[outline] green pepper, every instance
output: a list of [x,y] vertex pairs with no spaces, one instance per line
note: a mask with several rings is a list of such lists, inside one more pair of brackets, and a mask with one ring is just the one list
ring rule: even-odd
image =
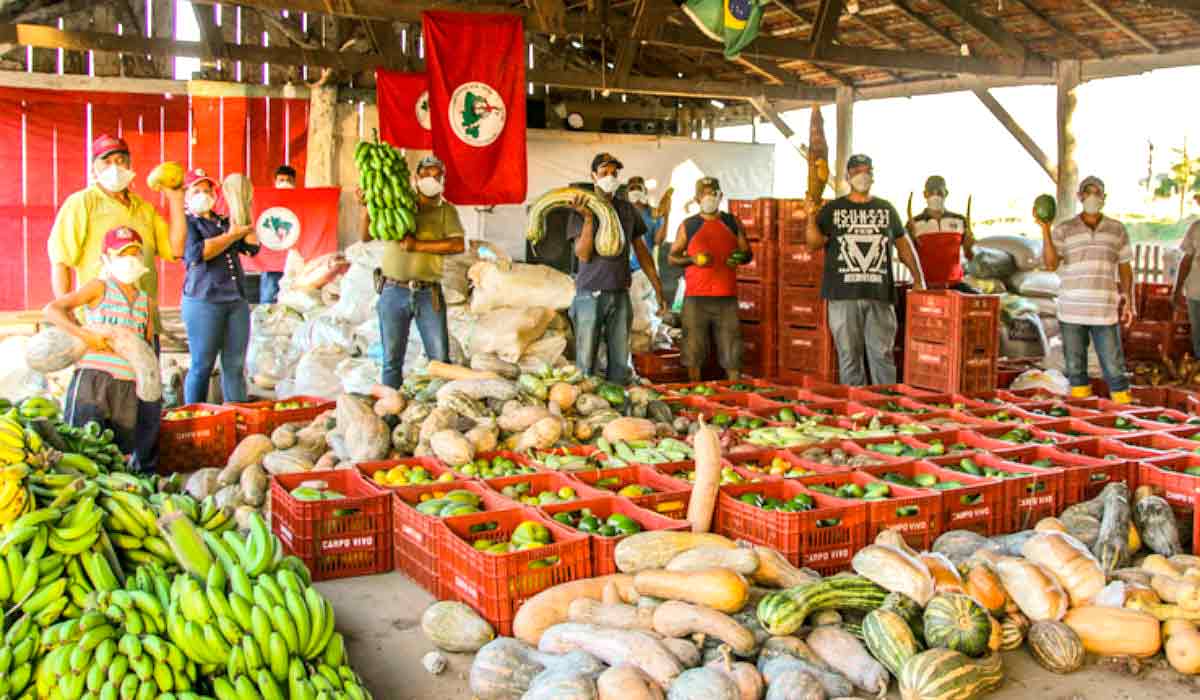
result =
[[889,443],[878,443],[871,446],[871,449],[880,453],[892,456],[900,456],[906,446],[905,444],[898,441],[896,441]]
[[739,500],[744,503],[751,505],[756,505],[761,495],[751,492],[742,494],[739,498]]
[[715,426],[720,427],[727,427],[733,420],[731,416],[722,412],[720,412],[713,415],[710,422]]
[[780,410],[776,417],[779,422],[789,422],[794,423],[798,421],[795,413],[791,408],[785,408]]
[[912,517],[919,514],[919,508],[916,506],[904,506],[896,509],[896,515],[899,517]]
[[552,516],[554,520],[565,525],[571,526],[573,523],[573,519],[571,513],[567,512],[560,512],[556,513]]

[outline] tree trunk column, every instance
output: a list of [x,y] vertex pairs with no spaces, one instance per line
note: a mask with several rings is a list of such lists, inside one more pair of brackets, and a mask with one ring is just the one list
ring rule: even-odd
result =
[[338,144],[335,112],[337,93],[337,85],[323,85],[310,88],[310,102],[306,165],[304,187],[323,187],[337,184],[336,152]]
[[1077,100],[1076,91],[1081,81],[1081,71],[1080,62],[1076,60],[1059,61],[1056,66],[1057,86],[1057,187],[1058,221],[1072,217],[1078,212],[1077,189],[1079,178],[1078,166],[1075,160],[1076,139],[1073,131],[1072,122]]
[[836,95],[836,151],[834,169],[835,190],[838,196],[843,196],[849,192],[849,186],[846,174],[846,165],[852,150],[853,103],[853,89],[849,87],[838,87]]

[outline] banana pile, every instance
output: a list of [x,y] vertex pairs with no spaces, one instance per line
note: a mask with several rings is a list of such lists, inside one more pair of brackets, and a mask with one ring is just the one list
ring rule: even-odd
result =
[[378,240],[399,241],[407,235],[415,232],[416,196],[410,186],[410,172],[404,156],[390,145],[385,143],[362,141],[355,148],[354,159],[360,175],[360,184],[370,219],[369,232],[372,238]]
[[29,470],[23,465],[8,465],[0,469],[0,528],[31,511],[34,507],[35,497],[24,479]]

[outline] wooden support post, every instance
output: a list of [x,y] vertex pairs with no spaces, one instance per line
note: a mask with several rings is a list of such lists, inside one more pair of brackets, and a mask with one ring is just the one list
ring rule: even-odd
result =
[[307,147],[307,161],[304,187],[323,187],[337,185],[336,158],[340,139],[344,136],[339,134],[336,116],[337,98],[337,88],[335,84],[325,84],[311,87]]
[[1050,161],[1045,153],[1012,116],[987,89],[977,88],[972,91],[982,103],[994,116],[1024,148],[1029,155],[1040,165],[1052,181],[1057,182],[1058,176],[1057,168]]
[[1078,167],[1075,158],[1076,141],[1072,126],[1073,116],[1077,100],[1076,89],[1080,83],[1081,73],[1080,61],[1075,60],[1059,61],[1056,68],[1057,80],[1057,119],[1058,177],[1057,182],[1058,216],[1060,220],[1074,216],[1077,210],[1076,190],[1079,177]]
[[851,88],[838,87],[836,97],[836,143],[835,166],[835,192],[840,196],[849,193],[849,185],[846,176],[846,167],[852,148],[853,141],[852,137],[854,92]]
[[[804,159],[808,159],[808,150],[774,107],[764,99],[759,98],[748,101],[757,113],[772,123],[780,133]],[[752,117],[751,123],[752,127],[752,137],[756,137],[755,126],[755,121]]]

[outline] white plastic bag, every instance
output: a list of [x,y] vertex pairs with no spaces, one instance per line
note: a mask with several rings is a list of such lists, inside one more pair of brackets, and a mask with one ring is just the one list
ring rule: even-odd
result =
[[354,265],[365,267],[369,270],[373,270],[381,266],[384,253],[386,249],[386,241],[370,241],[351,244],[344,252],[344,257]]
[[362,358],[347,358],[339,363],[336,369],[337,374],[342,378],[342,390],[348,393],[369,394],[372,386],[379,383],[381,374],[381,365],[373,360]]
[[43,374],[29,368],[25,363],[26,349],[30,339],[25,336],[11,336],[0,342],[0,395],[15,402],[32,396],[45,394],[48,389],[47,380]]
[[1017,377],[1013,382],[1010,389],[1016,391],[1027,389],[1040,389],[1057,395],[1066,396],[1069,392],[1069,383],[1064,375],[1059,370],[1042,370],[1035,369],[1028,370]]
[[1036,270],[1017,272],[1009,280],[1009,285],[1019,294],[1026,297],[1057,298],[1061,285],[1061,277],[1055,272]]
[[374,269],[355,263],[341,278],[340,287],[340,295],[337,302],[330,310],[333,315],[353,325],[361,324],[371,318],[375,311],[378,299],[374,284]]
[[327,312],[304,322],[293,337],[295,343],[303,353],[321,346],[332,346],[349,349],[353,348],[353,327],[348,321],[338,318]]
[[548,332],[543,337],[527,346],[520,359],[519,363],[523,366],[527,364],[538,364],[543,363],[553,367],[566,350],[568,340],[566,335],[560,332]]
[[981,239],[976,242],[976,246],[1007,252],[1012,256],[1018,271],[1027,271],[1037,269],[1042,261],[1042,243],[1040,239],[1028,238],[1012,235],[1000,235]]
[[629,291],[633,314],[632,331],[642,333],[652,333],[652,326],[656,323],[658,309],[656,297],[653,288],[644,272],[640,270],[632,276],[631,286]]
[[319,308],[321,304],[319,293],[309,290],[289,288],[280,292],[277,300],[279,304],[290,308],[303,314],[309,313]]
[[313,349],[302,356],[296,368],[294,390],[301,395],[314,396],[335,399],[342,393],[342,379],[338,372],[338,365],[349,356],[340,348],[324,346]]
[[476,319],[468,344],[471,353],[492,353],[509,362],[516,363],[529,345],[535,340],[541,338],[555,314],[552,309],[536,307],[522,309],[510,308],[496,309],[489,313]]
[[557,310],[568,308],[574,296],[575,286],[571,277],[549,266],[514,263],[507,272],[493,262],[479,262],[470,267],[468,275],[474,286],[471,302],[471,312],[479,316],[500,307],[543,307]]
[[282,336],[259,335],[252,337],[248,350],[246,364],[247,373],[259,383],[258,377],[276,383],[292,374],[302,355],[300,348],[291,342],[290,337]]

